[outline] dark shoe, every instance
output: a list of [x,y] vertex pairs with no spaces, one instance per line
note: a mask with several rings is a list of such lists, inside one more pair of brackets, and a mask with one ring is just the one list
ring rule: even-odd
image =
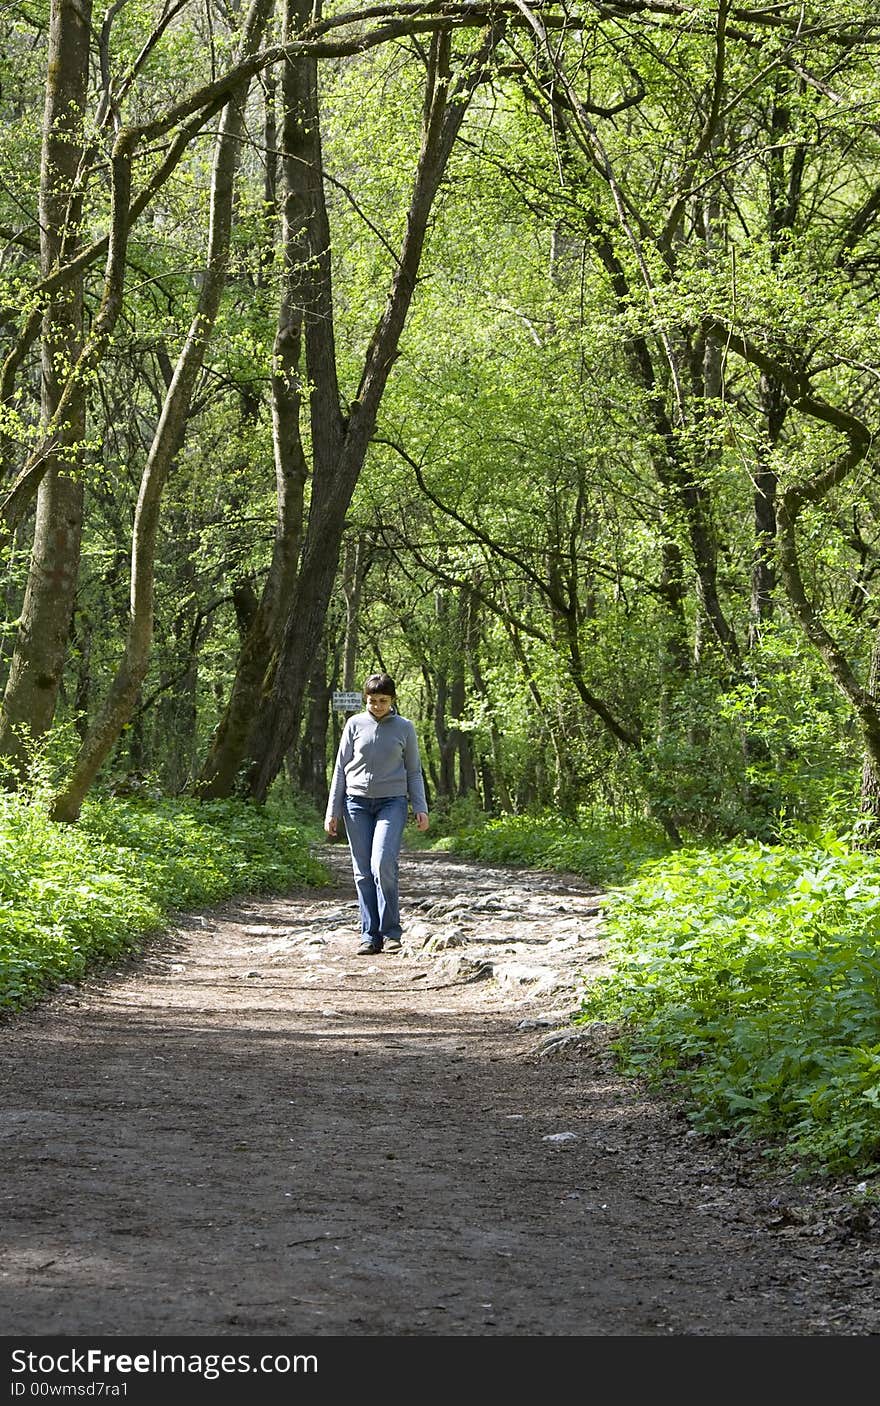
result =
[[399,952],[401,949],[401,939],[398,937],[390,937],[385,940],[384,947],[387,952]]
[[366,938],[360,945],[357,950],[357,955],[376,955],[382,951],[382,943],[374,941]]

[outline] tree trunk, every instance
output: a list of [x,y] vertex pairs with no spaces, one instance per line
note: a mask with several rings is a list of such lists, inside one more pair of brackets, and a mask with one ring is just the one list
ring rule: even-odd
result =
[[[154,561],[162,495],[169,474],[184,439],[188,412],[207,346],[214,327],[226,278],[233,218],[235,174],[240,153],[247,85],[243,85],[224,109],[217,138],[212,179],[207,264],[196,314],[178,360],[142,476],[134,526],[129,626],[123,656],[104,705],[81,750],[67,784],[56,797],[52,809],[53,818],[64,821],[77,820],[86,793],[130,718],[149,663],[153,626]],[[257,51],[263,35],[273,0],[253,0],[243,30],[241,57]]]
[[487,685],[480,669],[477,623],[477,603],[475,597],[470,602],[469,621],[471,630],[468,657],[475,688],[482,699],[489,718],[489,731],[491,751],[491,767],[487,759],[483,759],[481,765],[484,807],[489,811],[493,809],[496,796],[502,813],[511,813],[513,809],[512,797],[508,786],[503,756],[502,739]]
[[[456,603],[456,643],[449,698],[450,713],[453,719],[461,720],[466,710],[466,690],[465,667],[468,650],[468,601],[466,592],[461,592]],[[457,758],[457,779],[456,790],[459,797],[472,796],[476,793],[476,770],[474,762],[472,733],[454,723],[450,731]]]
[[[30,743],[46,735],[53,721],[67,650],[79,568],[83,507],[81,448],[85,433],[85,392],[80,380],[57,427],[38,493],[34,542],[19,631],[0,712],[0,753],[12,766],[7,774],[14,784],[27,776]],[[75,254],[80,241],[83,201],[79,170],[83,155],[83,117],[89,78],[91,1],[54,0],[50,21],[47,88],[44,113],[40,194],[41,274],[45,277]],[[57,413],[68,367],[76,362],[82,348],[83,330],[82,275],[50,297],[43,313],[41,364],[42,424],[48,428]]]
[[0,714],[0,753],[13,770],[2,774],[13,785],[26,781],[33,745],[47,734],[54,718],[68,646],[79,566],[83,510],[82,480],[62,473],[54,465],[44,478],[39,488],[33,550],[18,635]]
[[439,761],[436,782],[438,796],[446,800],[452,799],[455,789],[455,739],[447,724],[447,706],[449,695],[448,681],[444,675],[440,674],[434,677],[433,721]]
[[[277,521],[272,557],[260,602],[239,654],[229,700],[194,789],[204,799],[230,796],[243,784],[242,769],[249,754],[251,734],[260,703],[264,679],[279,643],[279,623],[290,603],[302,540],[304,497],[308,471],[300,430],[303,373],[302,358],[304,308],[310,297],[312,243],[309,230],[323,223],[316,205],[323,207],[319,130],[317,124],[317,69],[313,60],[285,64],[282,81],[282,233],[284,273],[274,348],[272,384],[273,447],[276,476]],[[284,26],[285,43],[291,39],[304,20],[303,0],[294,0],[286,6]]]
[[263,227],[257,281],[259,287],[264,287],[271,277],[274,260],[278,207],[278,139],[276,109],[277,81],[274,72],[270,71],[260,76],[264,95],[264,141],[265,157]]
[[[863,761],[860,800],[860,809],[863,819],[863,830],[872,845],[876,843],[880,821],[880,755],[877,748],[873,750],[866,746]],[[866,691],[876,710],[880,713],[880,622],[876,625]]]
[[343,660],[342,688],[348,692],[357,689],[357,662],[358,658],[360,605],[365,574],[364,559],[365,554],[363,535],[358,535],[357,539],[347,541],[343,555],[342,590],[345,602],[345,628]]
[[659,647],[659,690],[657,710],[656,736],[658,744],[663,744],[675,727],[674,706],[682,682],[690,673],[691,661],[688,645],[685,606],[687,593],[681,549],[672,534],[671,525],[667,520],[668,510],[661,504],[662,515],[659,527],[661,537],[660,552],[662,564],[660,583],[668,610]]
[[[778,479],[768,463],[769,452],[777,443],[786,418],[787,402],[781,381],[765,369],[760,376],[759,397],[766,425],[766,441],[755,467],[754,488],[755,543],[753,553],[748,645],[750,650],[759,643],[762,626],[772,618],[776,585],[776,502],[778,494]],[[777,267],[785,246],[784,234],[793,228],[800,207],[805,147],[790,143],[792,74],[783,70],[775,75],[770,116],[770,146],[767,159],[767,228],[771,266]],[[790,155],[790,169],[786,172],[786,157]]]
[[772,618],[776,585],[776,502],[778,490],[778,477],[768,462],[770,449],[776,444],[785,419],[786,407],[781,386],[765,373],[761,375],[760,392],[767,430],[767,445],[760,450],[754,473],[754,490],[753,497],[755,534],[752,561],[748,648],[753,650],[759,642],[762,626]]
[[327,678],[326,663],[321,650],[313,668],[309,684],[307,713],[299,760],[298,785],[303,794],[310,797],[318,810],[323,814],[328,798],[327,759],[327,741],[329,726],[331,698],[331,686]]

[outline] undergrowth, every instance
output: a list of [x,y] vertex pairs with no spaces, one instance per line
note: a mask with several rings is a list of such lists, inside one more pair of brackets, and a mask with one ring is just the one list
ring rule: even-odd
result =
[[135,946],[139,938],[160,928],[170,913],[245,893],[278,892],[326,881],[326,870],[312,854],[306,827],[277,807],[258,808],[241,802],[148,801],[111,798],[89,800],[76,826],[59,825],[49,820],[46,805],[39,800],[0,794],[0,1011],[25,1006],[62,981],[77,981],[86,971]]
[[620,1022],[624,1032],[616,1047],[624,1068],[673,1087],[686,1101],[694,1127],[708,1132],[741,1134],[768,1139],[772,1154],[811,1171],[873,1175],[880,1170],[880,858],[830,836],[808,845],[729,844],[714,850],[687,850],[646,865],[637,879],[610,898],[608,924],[613,971],[589,987],[579,1019]]
[[597,820],[586,814],[576,822],[553,815],[509,815],[488,819],[469,819],[469,823],[457,827],[454,814],[449,832],[433,842],[432,847],[477,858],[489,863],[511,864],[575,873],[598,885],[619,884],[637,872],[642,864],[669,851],[670,845],[658,827],[619,824],[604,818]]

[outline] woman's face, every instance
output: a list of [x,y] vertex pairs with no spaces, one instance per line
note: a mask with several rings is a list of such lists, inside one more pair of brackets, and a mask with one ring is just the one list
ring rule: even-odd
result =
[[393,705],[394,701],[393,697],[387,694],[381,693],[371,693],[367,695],[366,704],[368,713],[372,716],[378,719],[384,718],[390,711]]

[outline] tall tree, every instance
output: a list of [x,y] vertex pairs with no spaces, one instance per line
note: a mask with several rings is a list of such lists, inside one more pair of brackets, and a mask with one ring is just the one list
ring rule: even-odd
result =
[[368,348],[358,389],[345,415],[341,412],[332,307],[329,236],[324,200],[317,200],[311,229],[314,290],[306,309],[305,348],[312,391],[310,400],[313,455],[313,474],[307,526],[296,585],[287,611],[275,665],[250,739],[249,793],[263,801],[298,730],[310,665],[319,643],[334,582],[345,519],[369,447],[385,387],[398,350],[413,294],[432,207],[471,97],[484,78],[487,65],[501,35],[501,23],[491,23],[474,49],[455,65],[451,33],[447,29],[433,36],[428,55],[421,146],[408,209],[405,231],[386,306]]
[[[16,782],[27,774],[31,740],[40,740],[52,725],[66,656],[78,574],[83,513],[82,456],[86,414],[85,383],[78,381],[55,433],[38,494],[32,555],[17,638],[0,713],[0,751],[11,767],[6,777]],[[85,121],[91,37],[91,0],[53,0],[50,22],[40,181],[40,268],[44,280],[77,255],[81,244],[84,193]],[[42,319],[41,370],[42,425],[49,427],[56,419],[63,387],[81,351],[83,335],[83,290],[81,274],[47,296]]]
[[[323,282],[315,276],[320,268],[329,279],[329,239],[324,203],[316,60],[304,58],[284,63],[280,90],[282,102],[280,175],[281,238],[283,266],[271,379],[273,438],[277,507],[273,551],[261,596],[242,644],[227,705],[213,737],[195,788],[204,799],[231,794],[248,751],[251,732],[259,705],[264,676],[278,643],[278,632],[294,586],[301,543],[308,465],[302,439],[300,422],[303,393],[303,322],[307,307],[311,317],[332,316],[332,310],[318,301]],[[288,43],[312,14],[311,0],[286,0],[283,18],[283,40]]]
[[[216,142],[212,176],[206,263],[197,307],[185,343],[181,349],[142,476],[134,524],[131,560],[130,616],[123,655],[105,702],[92,724],[68,779],[55,797],[52,808],[53,818],[69,822],[77,818],[86,794],[100,768],[130,718],[148,667],[153,632],[155,551],[162,497],[169,473],[182,446],[192,397],[218,311],[227,273],[234,208],[235,173],[239,161],[248,83],[244,81],[223,110]],[[274,0],[253,0],[243,23],[239,57],[245,58],[259,50]]]

